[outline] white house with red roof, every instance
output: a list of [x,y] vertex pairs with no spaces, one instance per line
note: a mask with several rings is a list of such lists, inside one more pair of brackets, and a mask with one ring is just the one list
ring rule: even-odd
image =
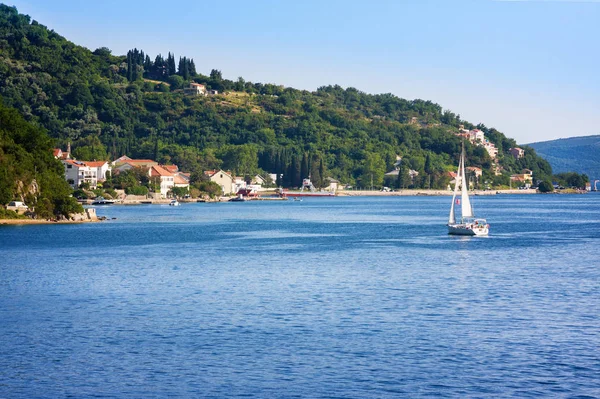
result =
[[162,166],[154,165],[149,168],[149,173],[150,177],[158,177],[160,180],[160,191],[161,197],[166,198],[168,193],[175,185],[175,178],[174,174],[170,172]]
[[184,94],[189,95],[197,96],[202,95],[206,95],[206,88],[204,85],[193,82],[189,84],[189,87],[183,89],[184,93]]
[[97,180],[102,181],[106,180],[106,173],[110,171],[111,170],[110,165],[107,161],[84,161],[84,162],[88,167],[97,169],[96,170]]
[[65,172],[65,178],[72,188],[79,188],[84,183],[89,183],[90,188],[95,189],[98,181],[97,176],[97,168],[88,166],[85,162],[68,159],[64,159],[60,161],[63,163]]

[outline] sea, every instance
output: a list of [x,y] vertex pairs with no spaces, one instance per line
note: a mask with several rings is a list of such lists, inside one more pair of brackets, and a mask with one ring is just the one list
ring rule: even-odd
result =
[[179,207],[151,205],[97,207],[97,214],[109,217],[106,222],[72,225],[0,226],[0,398],[600,398],[600,194],[576,195],[502,195],[471,197],[477,216],[488,218],[490,237],[459,237],[446,235],[451,197],[359,197],[307,198],[302,201],[257,201],[222,203],[184,203]]

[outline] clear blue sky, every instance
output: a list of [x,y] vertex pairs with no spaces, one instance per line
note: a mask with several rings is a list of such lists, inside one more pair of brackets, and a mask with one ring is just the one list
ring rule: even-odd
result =
[[193,58],[199,72],[208,74],[211,69],[220,69],[225,77],[234,80],[241,76],[250,81],[275,83],[307,90],[330,84],[355,87],[367,93],[390,92],[402,98],[431,100],[473,122],[496,128],[521,143],[600,133],[600,0],[391,0],[387,1],[323,0],[259,0],[165,1],[115,0],[93,1],[69,0],[4,0],[75,43],[89,48],[108,47],[115,54],[124,54],[135,46],[153,57],[159,53]]

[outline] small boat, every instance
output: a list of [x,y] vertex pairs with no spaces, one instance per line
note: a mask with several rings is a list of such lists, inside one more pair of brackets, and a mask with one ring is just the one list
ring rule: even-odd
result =
[[[475,218],[468,194],[468,184],[465,173],[465,152],[463,144],[456,180],[449,217],[448,225],[448,234],[455,235],[478,236],[487,236],[489,233],[489,225],[485,219],[479,218]],[[460,205],[461,209],[461,215],[460,222],[457,222],[455,214],[455,205]],[[457,199],[460,186],[460,198]]]
[[229,198],[229,202],[243,202],[247,201],[246,198],[242,197],[244,196],[240,194],[240,195],[237,196],[230,199]]
[[180,203],[175,199],[174,199],[168,204],[171,206],[180,206]]
[[97,196],[92,203],[92,205],[110,205],[115,203],[115,201],[106,199],[104,197],[100,196]]

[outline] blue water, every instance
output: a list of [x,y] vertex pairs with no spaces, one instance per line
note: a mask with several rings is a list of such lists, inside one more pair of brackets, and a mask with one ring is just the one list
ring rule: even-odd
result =
[[600,194],[473,197],[476,212],[491,223],[490,237],[453,237],[446,234],[449,197],[324,198],[282,202],[255,202],[212,204],[183,204],[179,207],[145,205],[98,208],[98,213],[117,219],[102,223],[79,225],[0,226],[0,398],[114,397],[127,398],[191,397],[216,398],[358,398],[439,397],[472,398],[531,397],[600,398]]

